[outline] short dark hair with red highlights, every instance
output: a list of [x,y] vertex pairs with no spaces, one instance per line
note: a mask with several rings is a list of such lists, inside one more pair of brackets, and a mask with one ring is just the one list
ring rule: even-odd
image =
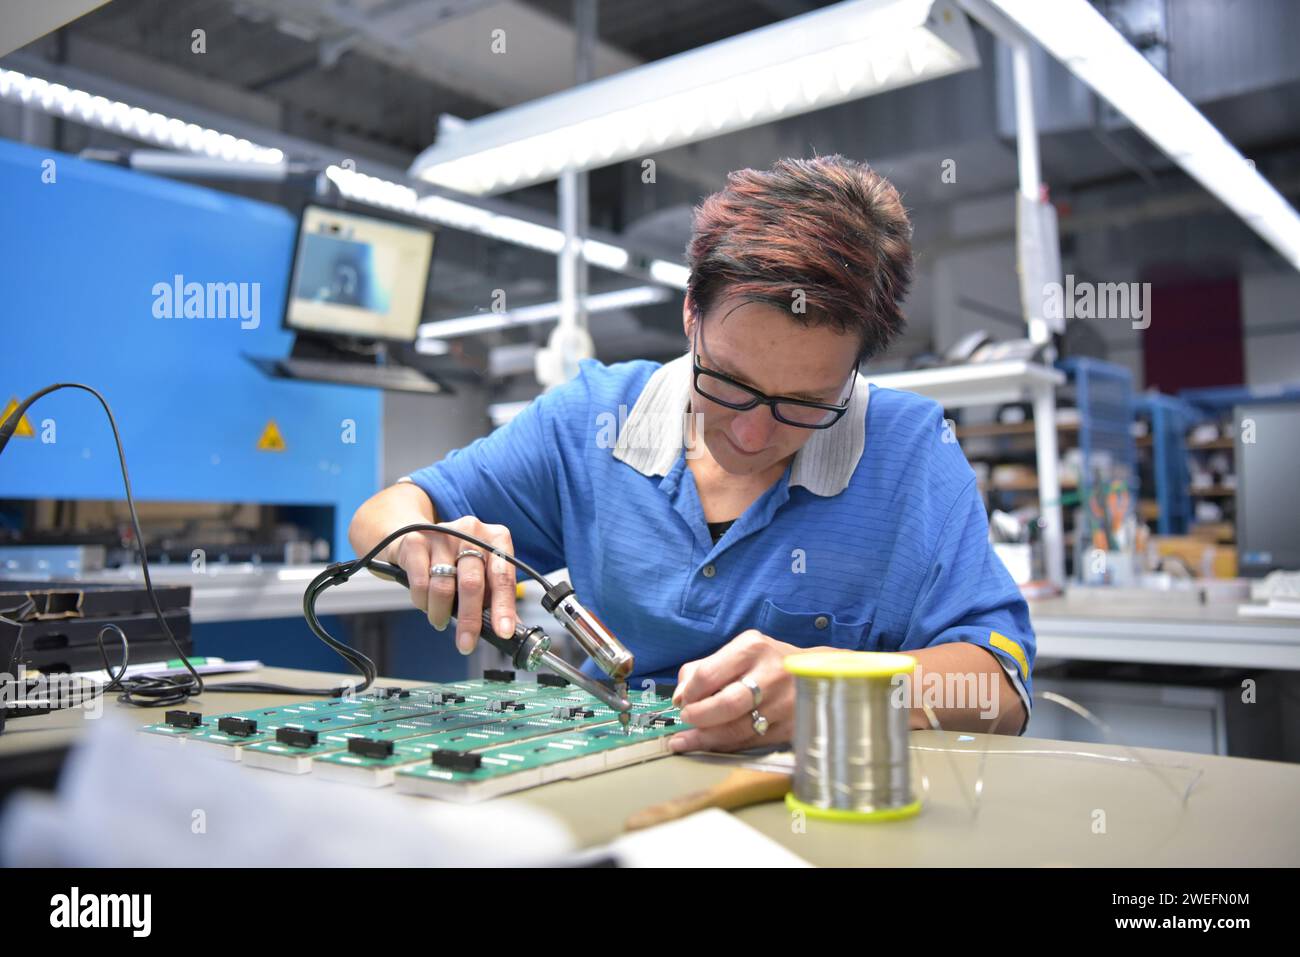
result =
[[[744,169],[729,174],[726,188],[706,198],[695,210],[692,235],[687,248],[688,280],[687,303],[697,322],[718,302],[730,297],[770,304],[790,311],[792,319],[806,325],[829,325],[841,331],[857,333],[861,341],[860,360],[881,354],[906,323],[901,308],[912,278],[911,224],[896,188],[867,165],[836,155],[780,160],[767,171]],[[796,301],[803,301],[804,312],[791,307]]]

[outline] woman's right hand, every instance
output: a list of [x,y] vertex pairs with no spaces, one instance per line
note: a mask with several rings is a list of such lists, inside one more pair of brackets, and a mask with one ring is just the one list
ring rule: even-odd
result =
[[[439,631],[447,627],[454,596],[458,610],[456,644],[462,654],[469,655],[476,646],[482,626],[482,611],[488,607],[498,635],[513,635],[516,619],[516,572],[512,564],[455,536],[426,531],[409,533],[386,547],[380,558],[400,566],[408,575],[412,603],[427,614],[431,625]],[[485,524],[470,515],[440,525],[471,535],[510,555],[514,554],[510,533],[504,526]],[[431,568],[441,565],[455,568],[455,577],[431,574]],[[466,550],[483,553],[482,560],[473,554],[461,554]]]

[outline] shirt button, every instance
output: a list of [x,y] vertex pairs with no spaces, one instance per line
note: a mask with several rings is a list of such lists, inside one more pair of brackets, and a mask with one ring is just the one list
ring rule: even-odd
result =
[[829,620],[827,616],[821,615],[814,620],[814,626],[820,630],[824,630],[829,625]]
[[707,578],[713,578],[716,573],[716,567],[712,564],[706,564],[702,569],[702,574]]

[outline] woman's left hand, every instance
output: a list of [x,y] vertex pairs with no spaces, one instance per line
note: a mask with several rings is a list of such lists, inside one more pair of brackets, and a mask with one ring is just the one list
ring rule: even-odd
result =
[[[682,708],[681,719],[694,727],[672,736],[670,745],[673,752],[696,750],[730,751],[789,741],[793,729],[794,681],[781,662],[788,655],[812,650],[781,642],[752,629],[740,634],[709,657],[682,665],[672,703]],[[761,690],[761,703],[755,708],[753,692],[739,680],[748,676]],[[756,733],[752,714],[756,710],[768,721],[766,735]]]

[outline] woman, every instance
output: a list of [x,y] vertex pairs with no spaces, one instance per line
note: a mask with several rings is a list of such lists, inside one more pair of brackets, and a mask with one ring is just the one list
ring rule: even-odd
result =
[[[911,274],[910,224],[895,188],[864,165],[833,156],[777,162],[770,171],[741,170],[695,211],[683,321],[691,351],[666,365],[641,360],[609,366],[585,360],[576,379],[541,396],[505,426],[374,496],[354,516],[349,538],[359,554],[405,523],[438,521],[482,538],[542,569],[567,567],[576,593],[636,656],[635,679],[677,680],[674,697],[691,729],[673,737],[674,750],[730,750],[789,739],[793,720],[793,682],[781,665],[786,654],[813,648],[907,651],[919,661],[918,674],[906,691],[914,728],[927,726],[923,705],[932,707],[944,727],[1020,733],[1027,719],[1035,643],[1026,605],[989,545],[985,512],[972,472],[933,400],[867,386],[857,370],[898,335]],[[413,601],[438,629],[446,627],[453,593],[460,602],[458,649],[473,651],[484,606],[507,635],[514,627],[514,570],[505,560],[462,555],[460,540],[423,532],[394,541],[383,556],[408,571]],[[436,565],[454,566],[456,578],[429,574]]]

